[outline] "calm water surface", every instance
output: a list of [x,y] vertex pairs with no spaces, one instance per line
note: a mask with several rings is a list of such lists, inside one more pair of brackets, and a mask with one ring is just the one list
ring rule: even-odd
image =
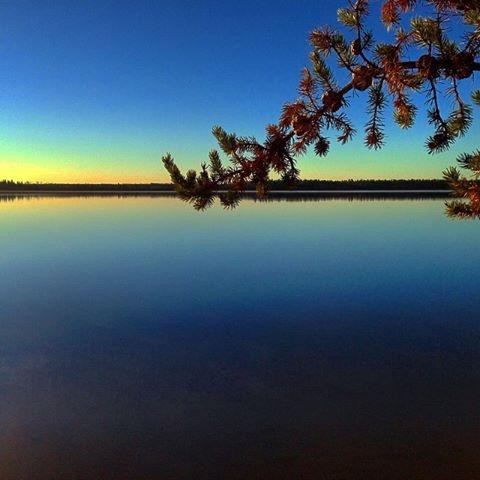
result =
[[453,221],[444,217],[442,199],[324,199],[317,201],[244,202],[233,213],[214,208],[202,215],[173,197],[0,197],[0,208],[0,476],[1,480],[206,479],[271,480],[282,479],[469,479],[480,479],[480,255],[480,223]]

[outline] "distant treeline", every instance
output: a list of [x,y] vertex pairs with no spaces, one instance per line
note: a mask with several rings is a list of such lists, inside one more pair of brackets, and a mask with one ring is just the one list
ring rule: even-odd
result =
[[165,183],[135,184],[102,184],[60,183],[41,183],[19,182],[8,180],[0,180],[0,191],[13,191],[17,192],[24,191],[28,192],[32,191],[72,192],[95,192],[118,191],[122,192],[157,191],[174,191],[173,185]]
[[[448,185],[444,180],[436,179],[410,179],[374,180],[370,179],[360,180],[301,180],[295,186],[294,190],[307,191],[311,191],[324,190],[328,191],[345,190],[448,190]],[[271,190],[284,190],[286,185],[281,181],[271,181]]]
[[[353,190],[448,190],[448,186],[444,180],[436,179],[404,179],[382,180],[350,180],[300,180],[293,189],[297,191],[330,191]],[[7,180],[0,180],[0,191],[19,192],[113,192],[170,192],[174,190],[173,185],[168,183],[128,184],[79,184],[57,183],[40,183],[18,182]],[[281,180],[270,181],[270,190],[275,191],[288,189]],[[253,184],[250,189],[255,189]]]

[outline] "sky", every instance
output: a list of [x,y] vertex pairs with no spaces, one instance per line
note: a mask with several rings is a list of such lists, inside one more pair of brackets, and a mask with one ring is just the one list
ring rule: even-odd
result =
[[[161,163],[161,156],[170,151],[182,169],[194,168],[207,159],[208,151],[217,146],[210,129],[217,124],[240,135],[253,135],[262,140],[265,124],[277,122],[283,103],[296,99],[300,70],[308,64],[308,33],[315,27],[336,23],[337,9],[345,4],[337,0],[247,0],[240,2],[231,0],[121,1],[102,0],[75,2],[65,0],[47,1],[0,1],[0,178],[38,182],[161,182],[169,180]],[[457,154],[475,148],[480,129],[478,120],[469,133],[447,153],[430,156],[423,146],[429,130],[422,114],[413,130],[401,131],[387,118],[387,146],[376,152],[364,148],[362,134],[366,95],[353,100],[349,113],[359,131],[355,140],[345,146],[334,145],[327,158],[318,158],[311,152],[299,159],[299,167],[304,178],[439,178],[443,169],[453,164]],[[375,26],[382,38],[387,38],[382,28]]]

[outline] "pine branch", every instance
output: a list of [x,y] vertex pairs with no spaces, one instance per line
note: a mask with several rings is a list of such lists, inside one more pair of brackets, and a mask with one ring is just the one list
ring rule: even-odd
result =
[[[240,193],[251,183],[256,183],[259,196],[266,195],[270,173],[274,172],[291,185],[298,178],[297,157],[312,147],[318,156],[326,155],[330,146],[324,130],[334,129],[340,132],[336,140],[343,144],[351,139],[356,131],[344,111],[348,106],[348,95],[352,90],[362,92],[369,89],[367,108],[370,117],[365,128],[366,135],[365,142],[369,148],[379,148],[384,144],[383,113],[388,95],[393,100],[395,120],[402,129],[413,125],[417,108],[410,99],[410,94],[418,92],[423,84],[427,85],[427,101],[430,105],[429,121],[436,130],[427,140],[427,149],[431,154],[449,148],[454,141],[465,134],[472,122],[473,111],[460,97],[458,82],[471,77],[480,67],[477,57],[480,50],[480,11],[477,0],[422,0],[434,9],[434,15],[427,17],[414,17],[406,31],[400,25],[401,16],[421,0],[387,0],[383,2],[382,21],[396,34],[393,44],[373,44],[373,37],[365,28],[365,19],[368,13],[368,0],[348,0],[348,6],[338,11],[339,21],[353,33],[354,37],[350,45],[340,33],[328,27],[314,30],[310,35],[312,71],[304,69],[299,87],[300,100],[284,105],[278,124],[268,126],[265,140],[262,144],[252,137],[240,137],[215,126],[213,132],[223,153],[232,166],[225,166],[216,151],[210,152],[208,165],[203,165],[199,173],[190,170],[183,176],[170,155],[164,157],[163,162],[179,194],[198,209],[208,208],[216,194],[225,208],[233,208],[238,202]],[[446,177],[455,192],[465,198],[472,213],[480,210],[480,198],[477,177],[479,170],[478,152],[459,158],[459,165],[473,172],[474,180],[462,177],[455,168],[445,172]],[[445,23],[453,15],[461,15],[465,25],[473,30],[465,36],[462,46],[448,38]],[[450,80],[452,85],[446,92],[454,97],[455,108],[445,119],[440,109],[438,85],[440,80]],[[327,62],[332,55],[336,57],[340,67],[351,75],[351,80],[339,87]],[[418,49],[422,54],[413,60],[407,57],[409,46]],[[472,95],[473,102],[480,106],[480,91],[476,90]],[[467,212],[456,205],[450,212]],[[374,51],[374,60],[367,57],[366,51]]]

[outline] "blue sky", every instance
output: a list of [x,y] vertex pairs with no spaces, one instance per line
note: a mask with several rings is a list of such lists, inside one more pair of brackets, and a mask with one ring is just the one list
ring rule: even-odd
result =
[[[0,178],[40,181],[166,181],[160,160],[163,153],[171,152],[183,168],[195,167],[206,158],[208,150],[216,146],[210,129],[215,123],[243,135],[263,136],[264,125],[277,121],[283,102],[296,98],[300,70],[308,63],[308,32],[317,26],[336,23],[336,11],[345,2],[312,0],[252,1],[128,1],[26,1],[0,2],[0,65]],[[447,154],[429,156],[423,146],[428,131],[421,115],[416,128],[402,132],[387,121],[388,147],[376,153],[364,148],[361,132],[364,121],[364,102],[359,99],[352,103],[351,114],[360,132],[356,140],[346,147],[335,146],[329,156],[321,159],[309,154],[300,159],[299,166],[306,178],[346,178],[439,177],[443,168],[453,163],[456,153],[473,148],[480,131],[477,121],[468,136]]]

